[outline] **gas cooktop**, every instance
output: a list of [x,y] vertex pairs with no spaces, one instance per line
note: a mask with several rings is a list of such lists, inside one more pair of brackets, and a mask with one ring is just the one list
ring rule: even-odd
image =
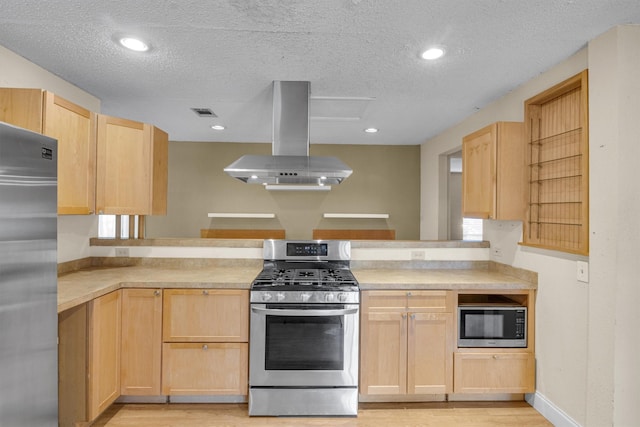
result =
[[251,302],[306,302],[313,303],[358,302],[359,285],[349,267],[350,261],[350,242],[340,241],[293,241],[267,240],[265,244],[265,258],[262,270],[254,280],[251,287]]

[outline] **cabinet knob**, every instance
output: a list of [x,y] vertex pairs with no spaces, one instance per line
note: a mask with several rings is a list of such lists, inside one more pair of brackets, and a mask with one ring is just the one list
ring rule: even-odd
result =
[[154,292],[154,296],[160,296],[161,294],[160,290],[155,290]]
[[415,314],[412,313],[410,316],[410,317],[413,321],[415,318]]
[[411,297],[412,295],[412,293],[411,292],[407,292],[406,296],[407,294],[407,297]]
[[206,344],[205,343],[202,347],[203,350],[208,350],[208,345]]
[[204,295],[208,295],[209,293],[209,291],[207,290],[203,290],[202,293]]
[[497,360],[498,359],[498,355],[495,354],[492,356],[494,360]]
[[406,319],[407,318],[407,314],[405,313],[403,313],[402,316],[403,319]]

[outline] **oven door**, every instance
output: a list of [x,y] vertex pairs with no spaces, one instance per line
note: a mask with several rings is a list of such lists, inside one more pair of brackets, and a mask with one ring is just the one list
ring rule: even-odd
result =
[[324,386],[331,387],[355,387],[358,383],[358,371],[359,309],[357,304],[251,304],[250,354],[250,387],[261,387],[295,386],[300,387]]

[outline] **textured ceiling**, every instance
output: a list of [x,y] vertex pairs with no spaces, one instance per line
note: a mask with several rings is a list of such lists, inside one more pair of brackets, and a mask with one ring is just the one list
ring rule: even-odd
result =
[[[311,143],[399,144],[420,144],[583,48],[588,41],[618,24],[640,23],[640,0],[627,0],[245,0],[207,1],[179,0],[26,0],[16,1],[0,0],[0,44],[101,99],[103,113],[152,123],[168,131],[173,141],[269,142],[271,138],[271,81],[276,80],[310,80],[313,115],[310,128]],[[127,34],[140,36],[153,45],[151,51],[142,54],[127,51],[114,42],[115,37]],[[447,56],[429,63],[419,58],[419,52],[433,43],[445,47]],[[192,107],[211,108],[219,118],[200,118],[191,111]],[[227,126],[226,131],[216,132],[209,127],[216,122]],[[365,134],[362,129],[372,126],[380,128],[379,134]]]

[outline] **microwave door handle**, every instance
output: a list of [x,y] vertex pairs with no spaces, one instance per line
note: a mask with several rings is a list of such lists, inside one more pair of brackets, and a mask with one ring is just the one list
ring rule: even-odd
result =
[[344,315],[357,314],[358,308],[353,308],[337,310],[316,310],[308,309],[310,310],[302,309],[268,309],[256,307],[252,307],[251,309],[254,313],[266,315],[289,316],[340,316]]

